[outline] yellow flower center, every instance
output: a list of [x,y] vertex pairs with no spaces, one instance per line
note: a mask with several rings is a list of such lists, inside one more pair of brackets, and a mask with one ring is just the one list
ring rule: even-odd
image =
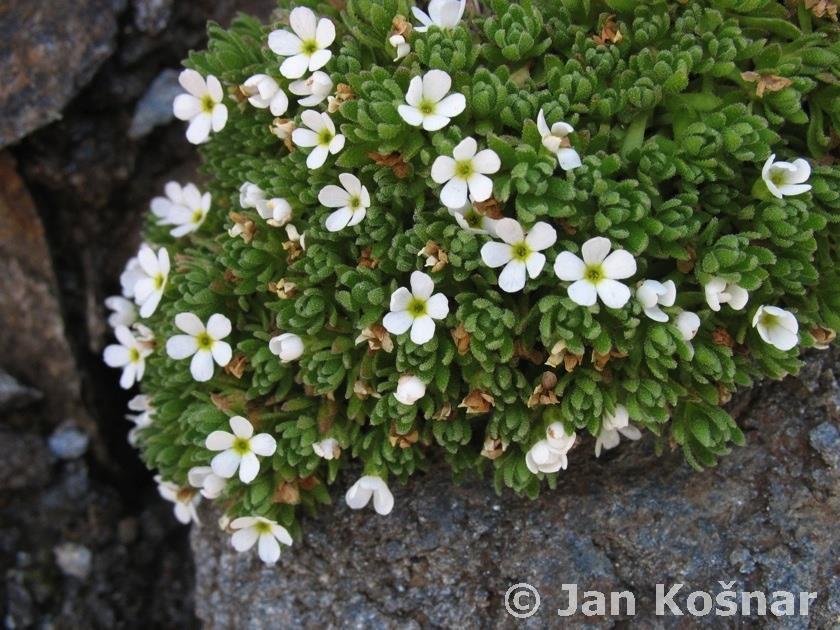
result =
[[238,454],[241,456],[243,456],[251,451],[249,440],[242,438],[237,437],[234,442],[231,448]]
[[318,141],[320,145],[325,145],[325,146],[329,145],[334,137],[334,134],[327,128],[323,128],[318,134]]
[[203,210],[196,209],[193,213],[191,217],[192,224],[193,223],[199,223],[203,220],[204,214]]
[[418,318],[424,316],[427,312],[427,308],[426,301],[417,298],[413,298],[408,305],[407,310],[414,318]]
[[762,326],[766,328],[771,328],[777,326],[779,322],[779,317],[776,315],[770,313],[764,312],[761,316],[759,321]]
[[436,103],[427,99],[422,99],[417,108],[422,114],[426,115],[430,115],[435,113],[436,109]]
[[605,278],[605,275],[601,264],[596,264],[594,265],[588,265],[585,270],[584,277],[585,279],[593,284],[597,284],[598,283]]
[[513,260],[524,262],[528,259],[532,252],[529,246],[524,241],[511,246],[511,252]]
[[258,533],[263,534],[271,533],[271,525],[264,521],[258,521],[254,526],[254,527]]
[[361,206],[361,201],[360,197],[356,196],[352,196],[348,202],[348,206],[352,211],[358,210]]
[[204,350],[210,350],[213,345],[213,340],[207,332],[201,332],[196,337],[196,342],[199,349]]
[[214,108],[216,104],[212,97],[208,94],[201,97],[200,102],[201,109],[203,113],[212,114]]
[[160,290],[164,285],[165,281],[165,277],[162,273],[158,273],[153,277],[154,285],[156,290]]
[[136,363],[140,361],[141,357],[139,350],[136,348],[130,348],[128,352],[129,358],[130,363]]
[[479,213],[474,210],[472,210],[463,215],[466,222],[471,228],[475,228],[477,229],[482,227],[482,221],[483,217]]
[[319,50],[319,45],[315,39],[303,40],[301,49],[303,54],[310,56]]
[[467,180],[471,178],[474,173],[474,169],[473,165],[472,160],[464,160],[456,163],[455,170],[455,174],[458,178]]

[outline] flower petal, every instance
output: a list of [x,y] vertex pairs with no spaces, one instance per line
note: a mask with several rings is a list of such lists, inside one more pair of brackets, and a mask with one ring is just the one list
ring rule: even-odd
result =
[[326,18],[321,18],[318,22],[315,35],[315,38],[320,48],[327,48],[334,42],[336,34],[335,26],[332,21]]
[[424,120],[424,115],[417,108],[410,105],[401,104],[398,108],[399,116],[408,124],[412,126],[418,127],[422,125]]
[[554,245],[557,239],[557,234],[555,229],[545,222],[536,222],[529,231],[525,241],[529,248],[535,251],[542,251]]
[[418,345],[422,345],[431,340],[434,335],[435,327],[434,320],[427,314],[413,320],[410,337],[412,342]]
[[537,277],[542,271],[546,261],[546,257],[542,253],[536,252],[532,252],[525,262],[528,273],[532,279]]
[[501,273],[498,280],[499,286],[502,290],[508,293],[518,292],[524,288],[526,279],[526,266],[524,262],[520,260],[511,260],[505,267]]
[[297,36],[286,30],[275,30],[269,34],[268,41],[269,48],[276,54],[280,56],[288,57],[302,53],[302,40]]
[[370,500],[374,492],[370,488],[363,487],[357,482],[348,489],[348,490],[345,496],[346,504],[352,509],[356,510],[364,508]]
[[248,452],[243,455],[239,467],[239,478],[242,483],[249,484],[255,479],[259,472],[260,466],[257,456],[252,452]]
[[197,316],[190,312],[183,312],[176,315],[174,321],[177,328],[189,335],[196,336],[205,331],[205,326]]
[[513,245],[521,243],[525,240],[525,235],[521,225],[516,220],[509,218],[503,218],[498,221],[496,225],[496,235],[506,243]]
[[591,306],[596,303],[598,294],[595,287],[591,282],[584,280],[578,280],[568,287],[568,292],[569,298],[578,305],[585,306]]
[[329,150],[323,146],[316,146],[309,155],[306,161],[307,167],[311,170],[317,169],[323,166],[329,154]]
[[423,94],[423,79],[418,76],[411,79],[406,95],[406,103],[414,108],[416,108],[421,102]]
[[211,118],[212,126],[212,130],[215,132],[219,132],[225,127],[228,117],[228,111],[226,106],[222,104],[217,104],[213,109]]
[[447,207],[458,208],[462,207],[466,204],[468,188],[467,182],[461,179],[451,178],[445,185],[441,191],[441,202]]
[[283,76],[289,79],[297,79],[303,76],[309,68],[310,62],[310,57],[303,54],[299,54],[286,58],[280,66],[280,71]]
[[232,358],[232,349],[229,343],[218,341],[212,345],[211,352],[212,356],[216,363],[221,367],[226,367],[230,362]]
[[626,285],[611,279],[604,279],[597,283],[597,293],[606,306],[613,308],[621,308],[629,301],[631,294],[630,290]]
[[424,98],[438,104],[450,90],[452,82],[451,77],[445,71],[434,69],[426,73],[422,79],[422,93]]
[[581,166],[582,162],[580,157],[576,150],[569,148],[561,148],[557,153],[558,162],[562,170],[566,171],[570,171]]
[[184,69],[179,75],[178,81],[183,88],[193,96],[200,98],[207,93],[207,86],[205,81],[201,74],[194,70],[190,69]]
[[217,430],[210,433],[205,440],[205,445],[208,450],[215,451],[222,451],[232,448],[235,440],[235,435],[229,432],[220,430]]
[[455,117],[463,113],[466,108],[466,99],[464,95],[459,93],[453,93],[446,97],[438,103],[435,112],[436,114],[450,118]]
[[[477,173],[470,178],[468,183],[469,187],[469,191],[472,197],[475,202],[482,202],[487,200],[493,195],[493,185],[492,180],[485,175]],[[450,180],[453,181],[461,181],[459,180]]]
[[473,159],[473,167],[478,173],[485,174],[492,174],[498,172],[501,167],[500,157],[491,149],[486,149],[477,153]]
[[426,305],[428,315],[436,320],[443,319],[448,315],[449,309],[448,298],[441,292],[430,297]]
[[198,382],[204,382],[208,381],[213,377],[214,369],[214,362],[211,352],[206,350],[198,350],[193,356],[190,366],[190,371],[194,379]]
[[602,237],[594,237],[585,242],[582,247],[582,257],[584,262],[589,265],[602,263],[610,252],[611,246],[609,239]]
[[311,55],[309,62],[308,68],[311,73],[319,70],[325,66],[330,60],[332,56],[332,51],[322,49],[317,51]]
[[383,484],[384,487],[382,487],[375,491],[373,497],[375,511],[382,516],[387,515],[392,511],[394,504],[394,499],[392,494],[388,487]]
[[216,312],[215,314],[211,315],[208,321],[206,330],[212,339],[217,340],[226,338],[231,332],[231,321],[225,316]]
[[325,224],[328,231],[333,232],[337,232],[347,227],[350,221],[353,217],[353,212],[347,207],[343,207],[331,213],[327,218]]
[[229,449],[215,455],[211,461],[211,467],[214,473],[220,477],[227,479],[232,478],[235,474],[241,462],[241,457],[235,450]]
[[292,134],[292,139],[295,145],[305,148],[316,147],[319,143],[319,137],[317,133],[308,129],[296,128]]
[[303,40],[316,38],[317,24],[317,18],[314,12],[307,7],[296,7],[291,12],[289,16],[289,23],[295,34]]
[[212,117],[206,113],[200,113],[192,119],[187,129],[186,136],[188,141],[193,144],[202,144],[209,136],[212,125]]
[[255,527],[246,527],[246,528],[235,531],[231,537],[231,544],[239,553],[244,552],[252,548],[257,541],[259,535]]
[[388,332],[397,335],[404,334],[412,325],[415,319],[406,311],[405,311],[387,313],[383,319],[383,325]]
[[[439,156],[434,162],[432,166],[431,173],[432,178],[435,183],[442,184],[450,180],[455,176],[456,164],[455,160],[453,158],[446,156]],[[459,208],[466,204],[460,204]]]
[[413,271],[410,277],[410,283],[412,295],[416,298],[427,300],[432,294],[434,290],[434,283],[431,277],[427,274],[421,271]]
[[180,94],[173,100],[173,112],[176,118],[183,121],[190,120],[201,111],[201,104],[199,99],[189,94]]
[[265,433],[261,433],[250,439],[251,450],[258,455],[265,457],[272,456],[276,451],[276,440],[269,434]]
[[422,123],[423,129],[427,131],[437,131],[447,126],[451,119],[443,115],[433,114],[429,114],[424,117]]
[[471,137],[467,137],[456,146],[453,151],[453,158],[457,161],[469,160],[476,156],[477,148],[477,143],[475,139]]
[[184,359],[193,355],[198,350],[198,346],[195,337],[188,335],[175,335],[167,340],[166,347],[166,351],[168,356],[173,359],[178,360]]
[[279,560],[280,554],[280,545],[273,535],[268,533],[264,533],[259,536],[258,549],[258,553],[261,560],[268,565],[273,565]]
[[392,311],[402,311],[406,310],[413,297],[411,291],[404,287],[400,287],[391,294],[389,309]]
[[630,253],[625,250],[617,250],[608,255],[603,262],[603,271],[606,277],[612,279],[623,279],[631,277],[636,273],[637,267],[635,259]]
[[482,260],[488,267],[495,268],[503,266],[512,260],[512,249],[510,245],[506,243],[491,242],[484,243],[481,249],[481,256]]

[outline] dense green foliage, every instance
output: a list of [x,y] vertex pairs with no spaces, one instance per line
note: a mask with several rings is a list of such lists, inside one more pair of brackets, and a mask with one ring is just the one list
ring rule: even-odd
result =
[[[401,480],[426,467],[434,450],[459,474],[493,469],[497,484],[534,497],[544,476],[531,474],[524,453],[558,420],[586,446],[570,454],[571,465],[601,428],[602,416],[625,404],[634,425],[655,434],[662,449],[681,447],[692,466],[709,466],[745,437],[721,406],[736,388],[798,371],[800,350],[817,345],[816,333],[840,328],[840,275],[837,268],[840,231],[840,168],[831,165],[840,125],[840,46],[836,22],[773,1],[541,0],[472,2],[458,28],[408,34],[413,52],[396,62],[388,41],[395,16],[411,17],[409,0],[349,0],[341,12],[331,2],[298,1],[335,22],[338,34],[326,72],[353,93],[331,116],[348,143],[314,172],[305,165],[308,152],[284,143],[270,131],[274,115],[249,105],[236,90],[251,74],[268,73],[285,89],[278,58],[267,46],[268,32],[283,27],[284,11],[271,26],[242,15],[226,30],[211,24],[208,50],[191,54],[186,66],[221,80],[230,114],[227,126],[200,149],[213,209],[198,232],[177,240],[150,219],[146,241],[168,249],[174,265],[161,306],[147,322],[158,342],[141,385],[156,407],[153,424],[139,433],[143,456],[163,477],[185,485],[188,469],[211,461],[204,439],[238,413],[277,438],[278,448],[251,485],[232,478],[220,500],[232,515],[259,514],[293,526],[295,508],[330,501],[325,485],[358,459],[366,473]],[[556,227],[559,241],[547,252],[547,269],[516,295],[498,291],[498,271],[483,265],[479,251],[489,237],[463,231],[441,204],[430,164],[469,135],[499,154],[503,167],[492,179],[500,213],[527,226],[542,220]],[[584,240],[601,235],[636,256],[639,271],[630,282],[651,278],[676,282],[678,307],[700,314],[701,330],[687,343],[673,323],[649,320],[635,299],[620,309],[577,306],[549,267],[559,251],[579,251]],[[418,347],[406,335],[394,336],[391,353],[356,340],[365,328],[382,323],[391,293],[416,269],[426,269],[451,306],[431,341]],[[230,340],[242,374],[218,368],[211,382],[195,383],[184,361],[174,361],[162,350],[176,314],[187,310],[206,319],[221,312],[234,323]],[[397,113],[411,79],[434,67],[452,74],[453,90],[466,95],[467,110],[439,132],[408,126]],[[343,172],[354,172],[370,190],[373,202],[361,224],[332,234],[323,225],[330,210],[318,204],[318,192]],[[779,199],[753,192],[770,153],[787,160],[805,156],[813,166],[811,193]],[[305,250],[293,256],[285,229],[269,225],[252,209],[239,208],[239,188],[246,181],[292,204],[294,226],[305,235]],[[800,325],[800,345],[785,353],[764,342],[750,324],[760,304],[777,305],[794,313]],[[583,160],[582,167],[565,173],[542,144],[535,120],[541,107],[549,120],[573,124],[572,144]],[[702,288],[714,276],[739,284],[751,293],[745,310],[710,310]],[[306,350],[300,360],[283,364],[268,350],[268,340],[283,331],[302,336]],[[426,395],[414,405],[403,405],[392,395],[401,374],[416,374],[428,385]],[[556,376],[555,404],[528,403],[548,370]],[[327,436],[336,438],[344,451],[338,460],[320,460],[311,445]],[[418,253],[431,241],[447,254],[446,264],[432,272]],[[253,222],[253,238],[230,237],[231,213]],[[493,402],[473,412],[460,403],[477,389]],[[495,460],[481,454],[488,439],[504,446]],[[758,96],[759,82],[750,72],[778,81]],[[292,95],[288,117],[300,125],[300,108]],[[294,283],[293,294],[278,296],[276,282]],[[555,367],[545,364],[553,350],[563,355]]]

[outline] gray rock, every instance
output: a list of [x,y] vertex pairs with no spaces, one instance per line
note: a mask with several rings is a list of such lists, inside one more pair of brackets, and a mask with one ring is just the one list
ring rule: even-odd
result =
[[147,136],[155,127],[167,124],[175,119],[172,108],[175,97],[183,91],[178,82],[179,71],[172,69],[166,69],[157,76],[136,106],[129,131],[129,138],[137,139]]
[[48,445],[52,453],[60,459],[69,460],[76,459],[84,455],[88,447],[89,439],[87,435],[77,427],[70,425],[62,425],[51,434],[48,439]]
[[132,0],[132,6],[134,13],[134,24],[140,31],[150,35],[155,35],[161,32],[166,26],[171,16],[173,0]]
[[827,421],[819,425],[809,433],[809,438],[811,446],[819,452],[825,462],[833,468],[840,468],[840,430],[836,424]]
[[42,486],[49,479],[50,455],[42,438],[35,434],[16,431],[0,430],[0,451],[3,455],[0,459],[0,491],[17,490]]
[[33,388],[22,385],[13,377],[0,368],[0,413],[6,412],[23,407],[42,398],[41,392]]
[[[215,527],[216,514],[204,516],[205,526],[191,531],[196,567],[196,609],[206,628],[383,628],[442,627],[609,628],[629,622],[633,628],[677,628],[679,619],[655,616],[655,584],[685,583],[676,601],[685,610],[686,595],[695,590],[720,593],[719,581],[734,582],[736,591],[817,591],[819,595],[809,617],[760,620],[697,618],[686,626],[735,627],[753,623],[781,628],[832,628],[840,614],[840,598],[836,594],[836,551],[840,546],[840,473],[834,465],[837,428],[825,421],[838,389],[829,370],[838,353],[812,355],[803,378],[765,385],[741,401],[739,419],[749,443],[722,460],[717,468],[697,473],[685,465],[679,452],[656,458],[650,439],[624,444],[598,461],[591,454],[591,442],[574,450],[556,491],[547,490],[534,502],[505,493],[497,497],[486,480],[454,484],[441,466],[394,489],[396,508],[387,518],[368,510],[353,512],[344,506],[339,487],[334,491],[335,505],[302,522],[303,535],[274,568],[263,567],[255,553],[238,554],[230,547],[229,536]],[[630,590],[636,595],[636,617],[557,617],[557,609],[568,605],[563,583],[597,591]],[[508,588],[523,581],[540,590],[541,606],[535,616],[520,622],[507,614],[503,599]]]
[[59,2],[33,2],[29,0],[5,0],[0,6],[0,65],[6,78],[0,85],[0,147],[13,143],[32,131],[60,118],[62,109],[93,76],[95,72],[114,50],[117,21],[112,0],[76,0],[70,4]]
[[85,546],[74,543],[67,542],[57,545],[53,550],[57,564],[65,575],[72,576],[85,581],[90,575],[92,564],[92,552]]

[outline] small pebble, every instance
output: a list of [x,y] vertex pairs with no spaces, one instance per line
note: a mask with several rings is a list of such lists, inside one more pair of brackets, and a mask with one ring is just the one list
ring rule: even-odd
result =
[[74,543],[67,542],[56,546],[53,550],[57,563],[59,567],[65,575],[76,577],[82,580],[86,580],[90,574],[92,562],[92,552],[85,546]]
[[48,438],[48,445],[51,451],[56,457],[66,460],[78,459],[86,452],[89,441],[88,436],[82,431],[76,427],[72,426],[64,426],[56,429]]

